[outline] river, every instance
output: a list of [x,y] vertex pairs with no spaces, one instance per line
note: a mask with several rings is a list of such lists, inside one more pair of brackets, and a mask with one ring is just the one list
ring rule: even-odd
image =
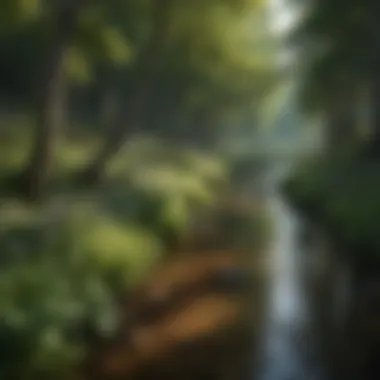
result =
[[260,361],[258,371],[254,374],[254,378],[260,380],[326,380],[326,376],[323,372],[316,331],[311,310],[310,300],[305,282],[305,272],[307,268],[307,248],[301,243],[304,225],[301,219],[287,204],[280,194],[271,186],[266,191],[274,228],[273,232],[272,245],[268,250],[272,256],[273,276],[269,289],[267,311],[263,333]]

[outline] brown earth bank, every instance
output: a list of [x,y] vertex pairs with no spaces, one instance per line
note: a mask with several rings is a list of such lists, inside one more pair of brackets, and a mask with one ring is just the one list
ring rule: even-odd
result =
[[118,334],[117,340],[100,346],[92,352],[86,362],[84,379],[110,380],[115,379],[189,379],[229,379],[233,380],[249,378],[251,373],[255,347],[255,337],[259,329],[261,316],[261,292],[259,288],[253,268],[262,268],[263,264],[255,266],[245,255],[234,252],[200,252],[194,255],[184,255],[163,265],[121,305],[121,311],[125,319],[122,330]]

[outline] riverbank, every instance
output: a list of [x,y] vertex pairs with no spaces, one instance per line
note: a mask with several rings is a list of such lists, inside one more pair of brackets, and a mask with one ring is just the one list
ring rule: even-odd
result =
[[[13,192],[8,180],[15,177],[24,164],[23,159],[0,160],[0,191],[2,199],[0,222],[0,240],[3,250],[0,282],[5,294],[2,301],[0,335],[7,349],[2,358],[0,368],[0,378],[46,378],[73,379],[79,363],[101,345],[110,348],[116,335],[126,346],[115,354],[127,366],[124,370],[148,377],[152,375],[141,373],[142,368],[154,367],[164,377],[175,376],[167,372],[174,371],[180,379],[190,370],[194,379],[213,370],[219,378],[223,371],[216,368],[228,356],[239,358],[251,354],[252,318],[244,319],[253,304],[244,287],[233,292],[226,289],[215,291],[211,280],[203,283],[208,254],[215,252],[214,261],[227,254],[244,261],[243,267],[252,267],[259,256],[262,237],[265,233],[262,206],[254,199],[242,199],[238,184],[229,179],[229,163],[218,157],[192,150],[178,150],[146,137],[131,142],[99,186],[85,189],[73,180],[83,163],[72,150],[87,153],[81,142],[64,141],[49,196],[37,203],[28,202]],[[144,285],[156,290],[158,279],[150,280],[161,269],[170,282],[169,289],[183,289],[163,301],[159,314],[154,305],[153,319],[148,323],[141,314],[135,318],[136,330],[126,336],[117,332],[130,324],[129,316],[142,306],[133,304],[128,298]],[[9,141],[7,153],[13,148],[19,153],[24,153],[18,142],[13,144]],[[145,293],[141,301],[156,304]],[[216,269],[207,269],[208,277],[217,273]],[[119,298],[121,294],[125,303],[120,311]],[[162,356],[166,357],[166,364],[156,362]],[[259,289],[261,278],[251,287]],[[177,259],[182,262],[181,269],[175,264]],[[176,362],[175,369],[164,369]],[[241,270],[231,263],[231,270]],[[259,302],[255,295],[252,300]]]
[[266,207],[257,200],[235,196],[225,198],[215,213],[203,214],[192,234],[194,238],[185,241],[183,252],[178,252],[155,268],[148,278],[122,300],[120,313],[124,319],[117,339],[92,347],[85,366],[85,379],[111,379],[123,377],[146,380],[154,378],[167,380],[188,379],[235,380],[252,378],[253,360],[262,325],[266,282],[269,276],[267,256],[263,252],[264,245],[256,239],[265,229],[257,229],[265,220]]
[[285,183],[284,190],[291,204],[305,216],[312,226],[319,231],[317,242],[322,236],[327,243],[324,248],[319,247],[319,252],[324,258],[324,267],[319,282],[314,284],[316,304],[316,311],[319,315],[322,335],[324,339],[324,348],[330,361],[329,365],[335,379],[373,379],[378,368],[375,357],[380,357],[379,349],[380,345],[380,314],[378,308],[380,301],[380,279],[378,226],[380,225],[380,196],[379,167],[377,162],[357,155],[349,155],[315,163],[306,165]]
[[[130,327],[129,338],[93,356],[90,378],[94,374],[102,379],[115,378],[121,375],[141,379],[191,379],[248,379],[258,333],[261,322],[262,300],[253,271],[249,270],[245,256],[234,252],[216,252],[212,253],[200,253],[195,257],[178,260],[164,266],[135,294],[136,298],[134,305],[129,303],[129,311],[145,307],[145,319],[142,313]],[[235,283],[228,282],[228,273],[240,276]]]

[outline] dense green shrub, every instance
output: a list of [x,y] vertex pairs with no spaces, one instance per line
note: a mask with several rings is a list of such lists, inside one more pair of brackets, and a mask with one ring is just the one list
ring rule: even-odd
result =
[[181,156],[175,151],[170,158],[151,154],[144,164],[131,165],[126,175],[115,182],[110,181],[92,197],[70,196],[64,195],[52,200],[41,206],[30,206],[8,202],[1,215],[0,245],[2,250],[0,276],[0,338],[2,345],[0,360],[0,378],[22,380],[71,378],[71,371],[82,357],[85,346],[80,326],[87,320],[101,335],[113,334],[118,324],[115,296],[117,291],[127,290],[148,275],[150,270],[167,252],[169,240],[178,239],[186,233],[191,215],[205,205],[209,205],[217,200],[217,191],[227,179],[227,171],[218,160],[188,152]]
[[[81,357],[81,336],[75,332],[76,326],[90,316],[91,322],[97,325],[100,331],[109,332],[116,326],[117,318],[109,288],[99,272],[88,266],[84,257],[77,257],[77,253],[64,230],[55,232],[53,228],[46,227],[36,231],[36,241],[40,241],[39,245],[19,247],[18,256],[8,257],[16,251],[8,250],[5,243],[1,242],[3,261],[8,254],[6,265],[1,266],[0,279],[1,296],[0,312],[1,316],[0,327],[1,341],[10,343],[4,346],[0,361],[1,378],[29,379],[46,378],[57,378],[56,373],[63,374]],[[22,241],[26,228],[19,232],[13,231],[14,238]],[[43,235],[49,233],[49,241]]]
[[360,251],[364,254],[363,250],[369,250],[373,254],[380,254],[380,242],[378,236],[380,221],[380,163],[358,155],[350,155],[308,163],[284,183],[284,191],[295,205],[302,209],[313,218],[325,225],[329,230],[349,248]]

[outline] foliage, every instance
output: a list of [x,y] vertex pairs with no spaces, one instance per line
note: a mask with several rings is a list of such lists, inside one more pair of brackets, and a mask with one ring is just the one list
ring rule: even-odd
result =
[[[258,1],[233,1],[217,0],[205,3],[182,0],[172,3],[168,18],[167,36],[161,48],[160,57],[157,61],[157,85],[152,88],[153,94],[140,123],[150,130],[164,129],[167,125],[176,130],[190,128],[195,131],[200,123],[196,120],[201,113],[205,114],[219,125],[223,122],[226,113],[240,114],[243,109],[251,109],[258,96],[274,84],[276,68],[274,56],[275,52],[267,42],[269,34],[262,20],[266,4]],[[73,85],[78,84],[92,92],[102,92],[104,86],[117,82],[117,91],[125,103],[129,101],[126,97],[133,97],[133,80],[140,71],[142,55],[149,44],[149,34],[153,26],[151,17],[153,1],[130,0],[123,2],[113,0],[102,4],[90,2],[81,10],[77,28],[66,57],[66,69]],[[29,22],[15,23],[2,36],[1,50],[6,49],[7,53],[2,57],[6,67],[10,66],[17,84],[21,75],[25,79],[20,82],[20,92],[29,92],[38,82],[34,77],[39,74],[38,68],[46,57],[46,50],[50,45],[49,39],[53,39],[54,13],[52,7],[41,7],[41,1],[31,0],[39,5],[39,10]],[[29,3],[25,0],[5,1],[2,13],[9,21],[8,2],[16,14],[24,12],[16,3]],[[12,88],[12,82],[6,84],[6,91]],[[205,131],[202,124],[199,129]]]
[[[93,127],[81,142],[70,136],[57,136],[53,110],[62,108],[68,86],[70,105],[75,104],[82,116],[85,112],[81,103],[76,104],[84,94],[93,118],[97,118],[97,96],[109,85],[116,85],[122,107],[133,101],[136,91],[134,79],[144,72],[147,50],[159,50],[149,62],[158,73],[156,80],[148,84],[153,94],[142,107],[140,124],[156,134],[167,125],[177,131],[186,126],[192,132],[197,129],[201,132],[221,126],[231,114],[235,120],[252,109],[254,101],[273,83],[274,63],[272,52],[261,48],[266,36],[262,27],[252,28],[253,16],[262,15],[264,4],[257,0],[170,1],[161,41],[157,39],[156,0],[111,0],[106,2],[21,0],[3,0],[0,5],[0,47],[5,69],[0,73],[6,100],[11,89],[18,107],[20,100],[35,113],[45,113],[46,123],[35,124],[44,130],[36,139],[45,137],[46,158],[55,160],[49,187],[53,196],[39,204],[25,204],[18,199],[4,198],[0,217],[2,253],[0,275],[0,340],[4,343],[0,363],[0,377],[20,380],[72,378],[72,371],[86,348],[81,324],[88,322],[102,335],[112,335],[118,325],[115,297],[119,291],[128,291],[146,276],[157,262],[165,257],[188,232],[192,216],[204,207],[215,204],[229,181],[229,166],[217,157],[190,150],[182,151],[156,141],[130,141],[120,156],[112,162],[103,185],[94,191],[79,189],[68,180],[69,174],[87,163],[102,139]],[[1,177],[6,179],[29,164],[27,154],[30,148],[33,131],[28,118],[21,128],[7,121],[1,129],[2,145],[0,161]],[[55,94],[49,93],[45,106],[35,109],[33,89],[63,82]],[[64,7],[77,7],[72,28],[65,26]],[[40,66],[51,61],[52,66],[51,75],[56,77],[40,78]],[[75,126],[75,133],[81,134],[84,128]],[[58,47],[57,56],[51,57],[53,48]],[[69,123],[74,111],[65,114]],[[114,130],[106,130],[107,138]]]
[[324,0],[312,0],[306,3],[305,16],[293,32],[291,40],[300,50],[302,59],[306,62],[305,73],[302,83],[302,89],[299,99],[306,109],[315,112],[326,106],[335,92],[337,87],[343,87],[347,84],[361,85],[369,80],[369,69],[370,51],[365,47],[370,38],[370,9],[369,2],[365,1],[350,0],[342,7],[340,3]]
[[[56,230],[45,225],[38,229],[31,226],[17,229],[13,228],[3,234],[3,259],[8,261],[0,273],[2,293],[1,302],[1,339],[9,343],[2,355],[1,364],[2,377],[7,378],[32,379],[41,376],[51,376],[62,370],[61,374],[67,376],[75,361],[80,359],[82,350],[81,337],[76,330],[82,322],[90,317],[91,322],[96,324],[101,332],[108,332],[115,327],[116,315],[110,291],[97,272],[88,266],[84,257],[77,256],[78,252],[73,248],[64,229]],[[34,237],[35,242],[33,246],[28,243],[28,236]]]
[[380,200],[379,196],[380,184],[378,174],[379,166],[377,162],[368,160],[358,155],[347,154],[335,157],[333,161],[322,160],[307,164],[285,183],[284,188],[290,199],[299,207],[312,217],[316,219],[331,231],[348,249],[359,255],[373,254],[378,255],[380,251],[378,236],[378,230],[380,210]]
[[[10,214],[3,210],[1,223],[3,227],[0,243],[3,251],[2,256],[0,313],[2,317],[0,331],[2,342],[8,342],[0,363],[2,378],[30,379],[61,376],[66,379],[73,375],[69,372],[82,357],[85,346],[80,330],[81,323],[88,320],[102,336],[112,335],[119,324],[114,295],[122,289],[130,289],[147,276],[154,265],[165,256],[167,239],[180,239],[189,227],[189,217],[201,207],[217,200],[217,190],[228,174],[222,163],[216,158],[190,151],[182,153],[151,141],[142,140],[135,142],[134,162],[138,163],[125,172],[125,179],[100,191],[95,198],[64,197],[39,207],[20,205],[21,213],[17,216],[16,205],[9,205]],[[139,154],[145,157],[146,162],[138,161]]]

